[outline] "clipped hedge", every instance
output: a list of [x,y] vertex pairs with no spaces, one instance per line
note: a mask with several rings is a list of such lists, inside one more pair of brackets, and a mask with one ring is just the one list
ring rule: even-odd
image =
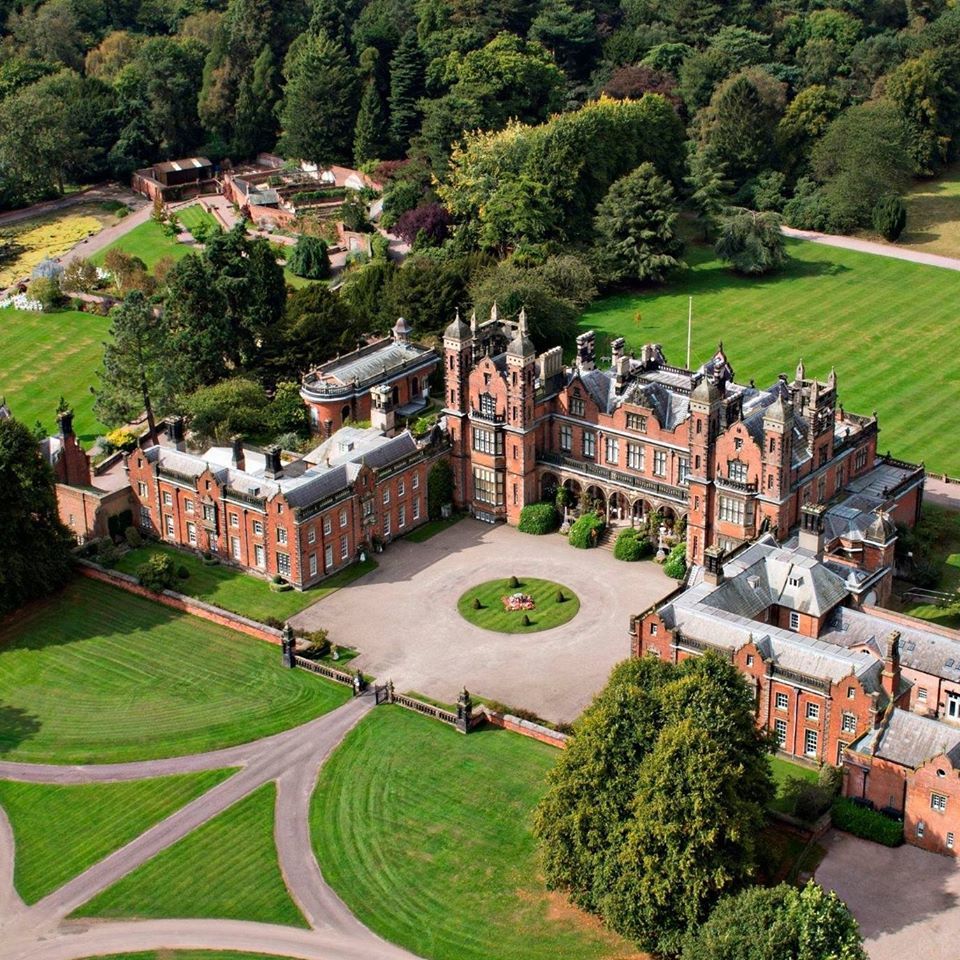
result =
[[614,549],[614,555],[616,559],[628,562],[635,562],[653,554],[653,547],[650,541],[641,530],[634,528],[626,528],[618,534]]
[[560,517],[554,505],[548,502],[529,504],[522,508],[518,528],[522,532],[535,535],[545,535],[554,531],[560,526]]
[[571,546],[581,549],[585,549],[596,546],[605,524],[602,518],[597,513],[589,512],[580,516],[573,524],[570,529],[568,538]]
[[854,803],[850,798],[840,797],[833,802],[831,809],[832,822],[834,827],[859,837],[890,847],[895,847],[904,843],[903,824],[867,807]]
[[663,566],[664,573],[668,576],[674,579],[681,580],[684,576],[686,572],[686,543],[679,543],[672,548]]

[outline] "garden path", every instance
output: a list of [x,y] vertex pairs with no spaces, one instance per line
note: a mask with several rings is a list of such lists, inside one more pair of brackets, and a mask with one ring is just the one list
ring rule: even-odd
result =
[[955,270],[960,270],[960,259],[914,250],[848,236],[826,234],[783,226],[780,228],[785,236],[849,250],[883,256],[915,263]]
[[[236,766],[239,771],[33,905],[25,907],[13,887],[14,837],[6,817],[0,809],[0,959],[8,960],[69,960],[116,953],[179,948],[252,951],[313,960],[407,960],[413,955],[382,940],[359,923],[324,880],[312,850],[309,823],[309,802],[323,763],[348,732],[375,705],[371,695],[364,695],[309,723],[250,744],[209,753],[162,760],[112,765],[70,766],[0,763],[0,777],[22,781],[68,784],[118,781]],[[69,914],[106,888],[264,784],[274,781],[278,784],[275,824],[275,839],[280,867],[289,891],[310,925],[310,930],[253,922],[211,919],[182,919],[105,921],[69,919]]]

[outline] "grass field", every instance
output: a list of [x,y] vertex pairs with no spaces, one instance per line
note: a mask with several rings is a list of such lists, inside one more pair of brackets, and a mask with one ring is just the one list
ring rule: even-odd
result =
[[773,779],[778,793],[771,804],[773,808],[782,812],[788,812],[787,804],[783,795],[783,790],[788,780],[792,778],[799,778],[813,783],[817,782],[818,774],[817,770],[800,764],[789,761],[779,756],[770,756]]
[[845,409],[864,414],[879,411],[881,429],[880,448],[906,460],[923,461],[934,470],[960,475],[960,449],[943,423],[944,406],[960,386],[960,353],[942,347],[949,342],[955,325],[954,304],[960,281],[956,272],[809,243],[789,242],[790,262],[781,273],[762,279],[737,278],[701,246],[689,250],[690,271],[664,288],[640,294],[617,295],[597,301],[583,315],[580,326],[606,335],[597,352],[609,356],[606,339],[622,335],[633,350],[648,342],[662,343],[669,363],[685,365],[688,297],[693,296],[693,365],[698,366],[710,357],[721,339],[740,382],[772,383],[781,371],[792,375],[801,356],[809,374],[824,378],[835,365],[840,397]]
[[307,927],[306,922],[291,899],[280,872],[273,836],[275,784],[268,783],[150,860],[81,907],[74,916],[96,917],[177,918],[223,918]]
[[0,781],[0,803],[11,823],[16,843],[15,886],[26,903],[32,904],[104,858],[229,776],[233,771],[221,770],[138,781],[67,786]]
[[425,542],[449,527],[454,525],[464,518],[465,514],[457,514],[449,519],[430,520],[415,529],[405,536],[406,540],[413,543],[420,543]]
[[0,267],[0,290],[23,277],[28,277],[34,267],[44,259],[57,257],[66,252],[83,239],[96,234],[104,227],[118,222],[115,214],[104,205],[97,203],[86,203],[0,227],[0,234],[12,237],[16,240],[19,250],[14,259]]
[[384,937],[430,960],[577,960],[637,957],[636,949],[543,888],[530,824],[531,812],[544,787],[544,776],[557,757],[554,749],[506,732],[484,728],[465,737],[435,721],[392,707],[380,707],[359,724],[323,768],[310,812],[314,846],[325,877],[360,920]]
[[942,176],[935,179],[918,182],[910,189],[905,198],[907,213],[906,227],[896,245],[925,252],[947,256],[960,257],[960,165],[956,165]]
[[54,432],[56,425],[55,415],[59,399],[62,395],[75,412],[74,427],[82,441],[91,441],[105,429],[94,416],[91,388],[97,382],[96,371],[101,365],[102,345],[109,331],[109,319],[92,314],[69,310],[46,314],[7,308],[0,311],[3,334],[0,338],[0,397],[4,397],[15,417],[32,429],[38,419],[50,433]]
[[[580,604],[576,594],[567,587],[552,581],[526,577],[519,577],[519,586],[512,586],[509,578],[488,581],[470,588],[458,599],[458,610],[462,617],[475,625],[484,629],[505,633],[532,633],[550,629],[568,622],[579,612]],[[528,611],[509,611],[504,608],[501,598],[518,592],[529,595],[535,603],[535,609]],[[565,598],[564,602],[558,602],[557,595],[561,589]],[[475,608],[479,599],[480,609]],[[524,623],[525,614],[529,624]]]
[[940,566],[940,579],[932,589],[954,595],[954,599],[941,605],[934,603],[922,603],[903,599],[903,594],[909,591],[913,584],[895,581],[895,600],[899,609],[908,614],[951,629],[960,629],[960,513],[926,502],[921,521],[917,528],[917,533],[922,534],[929,545],[930,560]]
[[177,566],[183,565],[191,575],[186,579],[178,579],[174,587],[178,591],[258,621],[271,617],[286,619],[375,568],[377,564],[371,559],[354,565],[334,574],[319,587],[303,592],[292,590],[281,592],[272,592],[268,582],[225,565],[207,566],[194,554],[161,545],[150,545],[131,551],[122,557],[116,568],[131,575],[152,553],[164,553],[171,556]]
[[[134,228],[94,255],[91,259],[98,264],[102,264],[107,253],[113,249],[117,249],[129,255],[139,257],[149,270],[153,270],[159,260],[168,256],[177,261],[195,248],[192,244],[178,243],[176,236],[168,236],[160,225],[151,218]],[[177,217],[187,230],[201,222],[205,222],[215,226],[216,220],[198,205],[198,203],[177,212]]]
[[56,763],[115,762],[201,752],[231,744],[247,742],[305,722],[343,703],[350,696],[346,689],[305,672],[282,669],[278,648],[95,581],[78,578],[57,596],[19,611],[15,620],[0,627],[0,756],[9,760]]

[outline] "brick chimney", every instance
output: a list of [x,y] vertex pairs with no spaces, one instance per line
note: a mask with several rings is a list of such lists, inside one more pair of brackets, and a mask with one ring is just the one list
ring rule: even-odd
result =
[[245,455],[243,445],[242,437],[236,435],[232,440],[231,466],[235,469],[241,472],[245,470]]
[[799,547],[811,553],[818,559],[822,558],[824,546],[824,519],[825,507],[821,504],[804,504],[801,510],[801,526],[799,534]]
[[169,419],[167,423],[167,435],[170,442],[178,451],[185,451],[184,428],[184,421],[182,417],[177,416]]
[[74,436],[73,425],[73,417],[74,415],[71,409],[58,411],[57,415],[57,419],[59,430],[59,436],[63,439]]
[[723,581],[724,577],[723,571],[724,549],[718,545],[711,545],[704,550],[704,581],[709,584],[716,586],[720,585]]
[[900,651],[899,647],[900,637],[899,631],[892,631],[887,638],[884,659],[884,667],[881,677],[883,689],[890,699],[894,700],[899,689],[901,676],[900,663]]
[[273,445],[265,449],[265,476],[276,479],[282,476],[283,472],[281,461],[281,451],[279,446]]

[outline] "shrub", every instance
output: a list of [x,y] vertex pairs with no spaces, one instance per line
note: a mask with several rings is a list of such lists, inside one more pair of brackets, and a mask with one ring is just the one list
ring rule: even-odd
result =
[[561,522],[555,506],[551,503],[545,502],[526,505],[521,511],[518,529],[523,532],[535,535],[542,535],[550,533],[556,530]]
[[562,589],[558,589],[556,596],[556,602],[559,604],[565,603],[567,599],[563,593]]
[[44,311],[49,311],[55,309],[62,303],[64,298],[61,293],[58,281],[52,278],[44,277],[38,277],[30,281],[27,288],[27,295],[32,299],[39,301]]
[[127,452],[136,448],[138,438],[134,432],[126,428],[116,428],[106,434],[103,438],[103,446],[110,452],[121,450]]
[[328,631],[322,627],[312,631],[306,631],[300,630],[296,631],[296,635],[306,641],[306,646],[303,652],[308,658],[319,658],[325,656],[330,652],[331,646],[328,635]]
[[831,812],[834,827],[864,839],[870,840],[889,847],[898,846],[903,843],[903,825],[874,810],[858,805],[848,798],[839,797],[832,803]]
[[143,540],[141,533],[135,526],[129,526],[126,530],[124,535],[127,543],[133,550],[142,546]]
[[171,588],[175,581],[175,567],[173,559],[168,554],[156,553],[138,567],[136,572],[140,584],[150,590],[158,593]]
[[872,220],[875,230],[890,242],[896,241],[904,230],[906,222],[906,207],[901,197],[895,194],[890,194],[880,198],[874,207],[872,213]]
[[475,610],[479,610],[483,608],[483,606],[478,596],[473,598],[472,608]]
[[836,767],[829,764],[824,764],[820,769],[818,776],[818,785],[828,791],[832,799],[839,796],[843,781],[843,771],[841,767]]
[[284,621],[277,617],[271,615],[264,618],[262,622],[267,626],[278,630],[282,630],[284,626]]
[[296,275],[307,279],[316,280],[323,279],[329,276],[330,270],[330,264],[326,242],[322,239],[310,236],[301,236],[287,258],[287,267]]
[[120,552],[113,542],[109,538],[105,538],[98,543],[95,556],[93,558],[96,563],[106,568],[112,568],[116,565],[120,558]]
[[628,562],[638,561],[652,554],[653,550],[652,545],[648,539],[637,528],[627,528],[619,533],[614,548],[614,555],[616,559]]
[[788,805],[788,809],[797,817],[808,822],[813,822],[829,809],[834,796],[828,788],[799,777],[790,777],[783,788],[782,794]]
[[182,580],[188,579],[190,575],[188,570],[186,566],[182,564],[177,567],[177,577]]
[[514,575],[515,576],[511,576],[509,583],[510,588],[515,589],[520,587],[521,583],[518,578]]
[[522,622],[523,626],[531,626],[532,622],[528,614],[524,613]]
[[679,580],[683,578],[686,572],[686,543],[678,543],[670,552],[664,564],[663,569],[665,574],[670,577]]
[[603,519],[597,514],[592,512],[585,512],[573,524],[570,529],[568,538],[571,545],[579,549],[586,549],[595,546],[605,526]]

